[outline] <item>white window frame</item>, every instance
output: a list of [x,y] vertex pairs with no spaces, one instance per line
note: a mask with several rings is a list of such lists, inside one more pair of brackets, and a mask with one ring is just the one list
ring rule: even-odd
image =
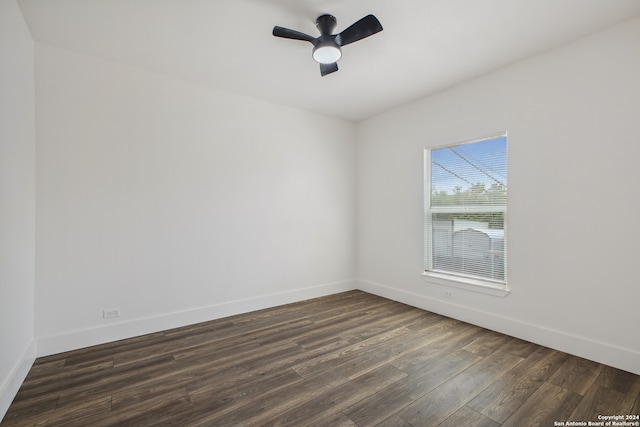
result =
[[[425,263],[423,276],[427,282],[437,285],[450,287],[502,297],[510,293],[507,282],[507,205],[495,206],[467,206],[462,209],[458,207],[431,207],[431,151],[439,149],[504,137],[508,137],[507,132],[503,131],[485,137],[457,142],[424,149],[424,248],[425,252],[424,257]],[[430,253],[432,246],[433,233],[431,217],[433,213],[458,213],[462,211],[468,212],[503,212],[505,224],[504,231],[504,264],[505,274],[504,281],[487,278],[472,277],[445,271],[433,271],[433,258]],[[451,293],[444,291],[444,295],[450,297]]]

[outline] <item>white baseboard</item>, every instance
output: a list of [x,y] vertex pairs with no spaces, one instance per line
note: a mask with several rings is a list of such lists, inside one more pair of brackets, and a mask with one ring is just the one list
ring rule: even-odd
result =
[[239,300],[231,301],[195,309],[117,323],[102,327],[79,330],[53,336],[38,337],[38,352],[39,357],[96,345],[170,329],[267,308],[355,289],[355,280],[350,280],[338,282]]
[[511,318],[500,316],[487,312],[451,303],[364,280],[356,280],[357,289],[449,317],[502,333],[531,342],[558,350],[640,375],[640,353],[632,350],[597,341],[587,338],[548,328]]
[[2,385],[0,389],[0,421],[2,420],[33,364],[36,357],[36,341],[32,341],[25,351],[20,359],[16,364],[10,375]]

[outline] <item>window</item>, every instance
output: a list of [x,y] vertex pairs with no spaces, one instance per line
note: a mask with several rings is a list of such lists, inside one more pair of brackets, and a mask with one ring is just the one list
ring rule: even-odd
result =
[[507,172],[507,133],[503,133],[489,137],[425,151],[425,273],[459,282],[497,288],[506,290]]

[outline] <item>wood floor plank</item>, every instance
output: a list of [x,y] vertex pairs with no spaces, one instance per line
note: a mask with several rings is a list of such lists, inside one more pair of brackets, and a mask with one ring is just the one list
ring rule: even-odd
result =
[[340,315],[321,320],[315,320],[313,324],[313,328],[292,338],[296,342],[305,347],[311,347],[316,343],[340,336],[344,339],[341,335],[358,327],[366,329],[367,325],[373,323],[382,318],[387,314],[387,307],[378,308],[371,310],[357,310],[350,313],[341,313]]
[[384,343],[384,345],[373,347],[352,355],[339,363],[334,365],[334,369],[346,376],[353,379],[380,366],[393,362],[397,358],[411,351],[428,345],[429,340],[422,331],[410,331],[408,334],[399,336]]
[[314,329],[294,339],[298,343],[307,347],[315,340],[320,341],[325,340],[329,337],[339,336],[343,339],[349,340],[353,343],[357,343],[379,334],[397,329],[401,327],[409,328],[413,325],[413,321],[421,317],[419,312],[412,313],[410,318],[403,305],[388,304],[384,306],[354,312],[349,315],[342,317],[333,318],[328,321],[316,321]]
[[336,427],[474,426],[479,427],[553,425],[553,421],[574,418],[594,421],[598,414],[636,413],[640,411],[640,376],[550,349],[360,291],[350,291],[159,332],[37,359],[1,423],[2,427],[27,426],[145,426],[248,426],[255,427],[281,425]]
[[411,424],[429,426],[435,426],[449,417],[503,375],[524,359],[507,353],[496,351],[439,386],[400,411],[399,415]]
[[369,323],[359,328],[350,328],[341,333],[342,337],[355,343],[363,341],[385,332],[400,328],[419,329],[414,326],[424,323],[429,316],[425,316],[425,312],[412,308],[407,309],[407,306],[397,303],[389,307],[389,311],[380,315],[375,314],[371,315]]
[[425,366],[421,372],[410,375],[375,394],[351,406],[343,411],[346,415],[360,426],[371,426],[381,422],[393,414],[398,412],[448,380],[481,360],[481,357],[463,350],[458,350],[440,358]]
[[283,388],[295,388],[295,384],[303,382],[303,378],[290,369],[286,369],[268,376],[255,378],[249,381],[240,382],[232,381],[219,385],[215,384],[211,384],[209,388],[201,388],[195,391],[190,391],[189,396],[194,404],[210,405],[210,407],[215,407],[221,413],[223,408],[227,411],[248,403],[252,400],[261,398],[267,393],[274,393]]
[[26,376],[25,381],[31,382],[35,382],[38,378],[42,376],[46,376],[50,375],[52,371],[57,371],[65,367],[66,359],[56,359],[38,358],[34,363],[32,367]]
[[403,311],[401,309],[393,310],[397,303],[393,301],[375,296],[355,299],[355,294],[348,300],[340,300],[333,302],[330,306],[324,304],[316,306],[323,309],[314,311],[304,310],[304,316],[321,327],[325,323],[333,323],[338,322],[346,318],[355,319],[360,316],[372,316],[379,313],[386,313],[390,314]]
[[268,418],[259,420],[267,425],[290,426],[300,426],[308,423],[312,423],[326,417],[330,414],[340,412],[345,408],[367,397],[407,376],[407,374],[389,365],[386,365],[360,376],[354,380],[345,382],[325,393],[321,394],[306,402],[281,413],[275,414]]
[[80,403],[69,407],[65,410],[56,410],[36,419],[28,420],[24,423],[19,422],[14,425],[21,426],[31,426],[35,427],[46,426],[69,426],[76,427],[91,425],[90,418],[102,418],[108,415],[111,409],[111,396],[101,396],[90,399],[86,399]]
[[522,405],[566,360],[567,355],[541,346],[538,350],[493,383],[467,404],[471,408],[501,424]]
[[[185,410],[191,406],[191,402],[185,388],[176,388],[169,391],[157,393],[148,393],[141,396],[134,396],[134,400],[130,402],[120,401],[118,406],[112,405],[111,410],[107,413],[85,419],[93,427],[119,425],[144,426],[149,425],[160,420],[166,420],[167,412],[172,413],[181,409]],[[120,393],[126,394],[126,390]]]
[[640,414],[640,393],[637,397],[633,406],[629,413],[632,414]]
[[500,427],[501,424],[487,417],[467,406],[464,406],[457,411],[443,422],[437,425],[440,427],[458,427],[462,426],[467,427]]
[[196,394],[203,389],[207,390],[214,386],[218,388],[227,384],[239,384],[249,382],[258,378],[269,377],[280,374],[283,370],[290,370],[296,377],[300,377],[291,367],[303,361],[317,357],[320,357],[337,349],[346,347],[349,343],[345,341],[337,341],[315,349],[304,352],[274,353],[267,358],[265,353],[257,353],[262,357],[258,359],[256,364],[250,364],[240,363],[231,369],[226,369],[222,372],[217,372],[213,375],[206,373],[200,376],[189,384],[188,388],[191,394]]
[[603,366],[598,377],[595,382],[597,384],[620,392],[627,396],[631,396],[640,394],[640,376],[632,374],[632,373],[611,367],[607,366]]
[[574,391],[579,394],[584,395],[593,384],[599,376],[604,365],[575,356],[570,356],[565,361],[549,380],[549,383]]
[[540,346],[536,344],[516,338],[512,337],[506,337],[509,339],[501,346],[501,351],[509,353],[525,358],[536,351]]
[[41,394],[48,393],[52,390],[59,389],[63,384],[69,387],[73,384],[85,381],[90,382],[97,378],[101,378],[106,372],[111,372],[113,365],[112,357],[110,360],[104,360],[103,363],[88,366],[78,367],[74,369],[67,369],[65,365],[57,365],[46,373],[30,378],[29,381],[25,381],[19,395],[20,398],[33,396],[37,396]]
[[414,427],[403,419],[397,415],[394,414],[377,424],[376,423],[376,427]]
[[192,378],[183,378],[179,376],[170,376],[164,378],[160,381],[152,381],[135,385],[130,387],[123,387],[122,389],[112,392],[112,410],[117,411],[121,411],[125,410],[130,411],[133,406],[142,402],[146,402],[152,399],[165,398],[170,399],[188,396],[186,387],[190,382]]
[[499,348],[501,348],[508,338],[505,335],[497,333],[493,331],[484,330],[481,334],[471,342],[462,348],[473,353],[475,353],[484,357],[489,355]]
[[316,375],[326,370],[331,370],[336,365],[342,363],[350,358],[356,357],[368,349],[381,347],[385,343],[401,336],[407,336],[411,331],[407,328],[402,327],[380,334],[362,341],[358,343],[319,358],[314,359],[304,363],[295,366],[292,368],[302,376]]
[[39,420],[45,419],[51,415],[55,410],[57,406],[58,396],[57,394],[49,394],[32,399],[14,400],[11,406],[11,411],[8,412],[0,425],[10,424],[13,425],[24,425],[29,422],[34,423]]
[[533,427],[542,427],[553,426],[555,422],[563,422],[567,420],[580,402],[582,396],[573,391],[545,382],[542,386],[537,389],[529,399],[502,424],[502,427],[520,427],[524,426]]
[[283,360],[299,360],[303,355],[298,347],[294,345],[285,346],[274,349],[270,348],[266,349],[262,352],[258,351],[254,354],[241,359],[237,359],[234,364],[227,364],[222,367],[217,366],[214,359],[210,364],[197,367],[197,370],[191,370],[188,364],[184,367],[185,371],[195,374],[195,378],[187,386],[190,393],[196,392],[197,390],[206,389],[212,385],[225,384],[230,382],[249,381],[257,377],[265,375],[272,375],[280,370],[276,366]]
[[67,381],[60,382],[58,386],[61,390],[60,393],[59,406],[67,402],[85,398],[88,396],[103,396],[110,395],[114,392],[132,384],[143,384],[152,380],[158,374],[168,377],[174,371],[176,364],[174,359],[169,356],[161,356],[157,358],[145,360],[139,363],[119,368],[112,368],[111,372],[106,372],[102,371],[92,375],[87,374],[77,379],[71,379]]
[[42,359],[50,359],[52,360],[61,359],[65,360],[65,366],[71,366],[90,363],[91,362],[111,358],[115,354],[121,354],[141,348],[145,348],[156,343],[165,341],[165,337],[163,332],[159,332],[141,336],[94,346],[55,355],[48,356]]
[[309,427],[358,427],[356,424],[342,413],[336,413],[329,417],[310,424],[305,424]]
[[448,328],[438,330],[438,333],[432,336],[430,340],[424,346],[414,349],[390,362],[392,364],[403,371],[411,374],[420,372],[430,363],[446,354],[457,350],[473,340],[482,330],[481,328],[471,325],[463,323],[448,324]]
[[631,410],[633,403],[628,401],[624,393],[602,386],[595,386],[590,388],[570,415],[568,419],[572,420],[597,421],[597,414],[608,414],[610,410],[612,414],[631,414]]
[[156,425],[168,425],[168,421],[174,413],[186,410],[192,405],[187,397],[180,397],[176,399],[154,399],[147,402],[143,405],[137,405],[134,410],[128,411],[113,411],[108,414],[97,415],[86,419],[83,426],[101,427],[120,426],[143,426],[148,427]]
[[283,413],[301,405],[324,393],[329,393],[334,389],[349,381],[346,377],[332,371],[328,371],[314,377],[306,378],[299,382],[281,389],[265,393],[258,399],[251,400],[245,404],[230,411],[218,414],[206,414],[193,426],[208,425],[232,425],[240,423],[251,426],[256,425],[268,425],[261,421],[276,414]]
[[156,372],[173,365],[175,361],[169,357],[164,357],[145,362],[139,365],[131,366],[126,369],[117,369],[113,368],[96,370],[82,369],[75,376],[73,370],[64,370],[58,373],[53,373],[47,382],[39,382],[32,388],[30,384],[25,384],[28,396],[35,397],[53,393],[59,396],[58,405],[64,404],[67,400],[73,400],[79,398],[84,399],[89,395],[98,397],[110,395],[112,391],[133,382],[144,381]]

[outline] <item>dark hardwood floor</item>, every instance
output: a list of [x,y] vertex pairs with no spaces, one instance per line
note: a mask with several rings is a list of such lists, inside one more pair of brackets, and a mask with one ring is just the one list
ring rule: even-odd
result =
[[3,421],[1,426],[145,426],[164,425],[187,426],[422,426],[431,427],[556,426],[568,421],[597,422],[599,415],[632,415],[640,413],[640,376],[361,292],[353,291],[37,359]]

